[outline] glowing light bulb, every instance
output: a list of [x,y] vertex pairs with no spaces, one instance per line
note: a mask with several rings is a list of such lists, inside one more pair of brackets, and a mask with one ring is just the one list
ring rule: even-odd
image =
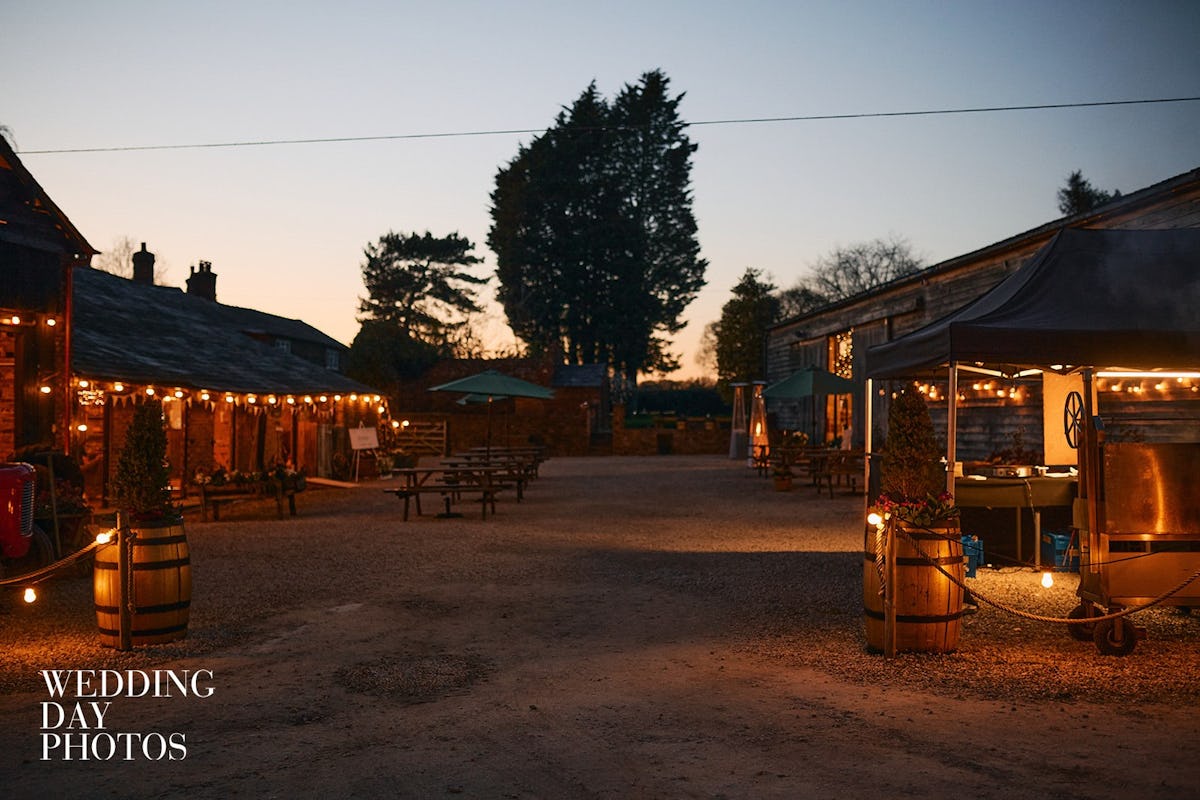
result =
[[145,394],[148,396],[154,396],[155,394],[155,389],[152,387],[147,387],[145,390]]
[[26,603],[34,603],[37,599],[37,593],[33,587],[27,587],[24,591],[23,598]]
[[182,399],[184,396],[184,392],[181,390],[175,390],[174,395],[174,397],[178,399]]
[[110,543],[113,540],[114,530],[110,530],[101,532],[96,536],[96,542],[102,545]]
[[867,522],[873,526],[879,527],[884,521],[882,516],[876,512],[871,512],[867,518]]
[[43,394],[50,394],[52,391],[51,387],[47,385],[43,385],[39,387],[39,391]]
[[118,381],[113,384],[113,390],[117,392],[122,392],[125,388],[123,383]]
[[80,388],[88,388],[90,384],[88,380],[80,380],[78,384]]
[[400,422],[398,421],[393,420],[391,424],[393,428],[394,429],[398,429],[400,426]]
[[47,326],[52,327],[56,326],[57,321],[54,317],[50,317],[46,319]]
[[328,401],[328,396],[326,395],[320,395],[318,399],[320,403],[324,403]]
[[76,430],[79,432],[85,432],[88,430],[88,426],[82,423],[76,426]]
[[201,399],[204,401],[208,401],[210,398],[210,393],[207,391],[202,391],[201,394]]
[[1044,588],[1050,588],[1054,585],[1053,576],[1051,572],[1047,571],[1042,573],[1041,584]]

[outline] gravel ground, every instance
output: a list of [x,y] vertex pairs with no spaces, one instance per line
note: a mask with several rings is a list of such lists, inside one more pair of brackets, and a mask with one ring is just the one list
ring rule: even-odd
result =
[[[298,498],[299,517],[275,521],[271,504],[232,505],[218,524],[186,520],[195,586],[188,638],[123,654],[98,645],[88,575],[68,575],[44,585],[42,602],[26,607],[12,591],[0,595],[0,772],[15,776],[18,798],[65,791],[66,796],[319,796],[638,797],[859,797],[863,791],[924,796],[1025,797],[1034,780],[1049,797],[1180,797],[1195,789],[1200,773],[1184,752],[1200,731],[1194,711],[1200,699],[1200,616],[1153,608],[1136,616],[1149,635],[1125,658],[1107,657],[1068,636],[1063,626],[1027,621],[983,604],[966,618],[957,653],[904,654],[891,661],[866,652],[862,621],[862,498],[825,498],[804,486],[783,494],[739,464],[715,457],[551,459],[521,504],[504,497],[497,515],[483,522],[468,504],[461,519],[401,518],[399,504],[376,483],[353,489],[314,487]],[[38,704],[47,694],[38,670],[47,669],[212,669],[218,677],[220,702],[121,706],[134,729],[186,728],[194,744],[179,765],[45,762],[38,760]],[[980,569],[973,592],[1034,613],[1061,617],[1075,605],[1074,576],[1062,573],[1049,591],[1032,571]],[[1096,756],[1123,769],[1118,779],[1097,776]]]

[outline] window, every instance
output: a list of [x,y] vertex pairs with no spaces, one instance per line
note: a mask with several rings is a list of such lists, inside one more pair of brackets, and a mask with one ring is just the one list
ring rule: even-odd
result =
[[340,371],[340,355],[339,351],[330,348],[325,350],[325,365],[327,369],[335,371]]
[[275,348],[286,353],[291,353],[291,341],[287,339],[277,338],[275,341]]

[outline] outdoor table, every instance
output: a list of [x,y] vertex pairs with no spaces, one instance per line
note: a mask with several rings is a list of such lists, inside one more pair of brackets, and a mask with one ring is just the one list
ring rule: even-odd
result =
[[451,496],[466,492],[480,493],[483,515],[485,519],[488,503],[495,512],[495,494],[502,486],[494,484],[491,478],[496,469],[475,465],[463,467],[448,466],[438,467],[417,467],[396,469],[393,474],[404,480],[404,487],[396,489],[384,489],[388,493],[394,494],[405,503],[404,520],[408,519],[408,501],[415,498],[418,516],[422,514],[420,499],[422,493],[437,493],[443,495],[446,505],[445,516],[451,516]]
[[1041,567],[1041,507],[1062,506],[1070,507],[1077,493],[1077,478],[1073,476],[1055,477],[1036,476],[1024,478],[986,478],[964,477],[955,479],[955,504],[960,507],[999,508],[1013,508],[1015,512],[1016,560],[1022,562],[1022,509],[1032,509],[1035,529],[1036,565]]

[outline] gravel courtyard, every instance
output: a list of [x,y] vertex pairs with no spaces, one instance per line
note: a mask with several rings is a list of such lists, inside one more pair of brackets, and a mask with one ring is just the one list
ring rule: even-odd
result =
[[[352,489],[314,486],[297,498],[299,517],[276,521],[273,504],[248,503],[223,509],[221,523],[186,519],[194,582],[190,635],[181,642],[120,653],[98,645],[89,576],[75,574],[43,585],[43,601],[26,607],[11,589],[0,594],[0,773],[4,797],[819,798],[1172,798],[1193,797],[1200,782],[1200,617],[1160,608],[1136,615],[1149,634],[1127,658],[1104,657],[1057,626],[1027,621],[983,605],[966,619],[958,653],[902,656],[890,662],[866,652],[862,630],[863,498],[820,496],[807,486],[782,494],[741,464],[717,457],[550,459],[519,505],[510,495],[486,521],[466,502],[459,520],[420,516],[401,522],[401,505],[378,480]],[[211,670],[211,697],[112,697],[102,726],[77,724],[70,733],[157,732],[186,739],[186,757],[43,758],[47,670]],[[1044,591],[1030,571],[984,569],[972,584],[977,593],[1042,614],[1063,615],[1075,604],[1071,575]]]

